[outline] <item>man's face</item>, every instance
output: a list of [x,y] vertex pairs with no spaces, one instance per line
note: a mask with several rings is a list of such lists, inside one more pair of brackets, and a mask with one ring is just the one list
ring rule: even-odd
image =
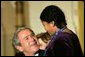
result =
[[39,47],[37,43],[37,39],[36,39],[35,35],[33,35],[31,31],[27,29],[20,31],[18,35],[19,41],[21,44],[21,48],[22,46],[23,51],[28,52],[35,52],[39,50]]

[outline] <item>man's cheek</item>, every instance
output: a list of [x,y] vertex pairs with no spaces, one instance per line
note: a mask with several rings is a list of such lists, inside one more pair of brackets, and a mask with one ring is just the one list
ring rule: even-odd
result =
[[39,40],[37,38],[35,39],[38,45],[39,45]]

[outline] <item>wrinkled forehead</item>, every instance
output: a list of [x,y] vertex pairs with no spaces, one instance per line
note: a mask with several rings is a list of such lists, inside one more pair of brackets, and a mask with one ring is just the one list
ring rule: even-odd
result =
[[23,29],[25,30],[21,30],[18,34],[18,36],[24,36],[32,34],[32,32],[28,29]]

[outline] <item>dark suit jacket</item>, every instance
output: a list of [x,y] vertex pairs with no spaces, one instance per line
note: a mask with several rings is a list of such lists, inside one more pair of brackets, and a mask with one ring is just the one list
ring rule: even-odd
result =
[[82,52],[78,38],[76,34],[74,34],[71,30],[70,32],[72,33],[64,32],[59,31],[57,36],[56,34],[55,34],[46,48],[45,52],[45,56],[83,56]]
[[[43,56],[44,52],[44,50],[40,50],[35,53],[39,53],[39,56]],[[15,56],[26,56],[22,53],[24,52],[18,52],[20,53],[16,53]]]

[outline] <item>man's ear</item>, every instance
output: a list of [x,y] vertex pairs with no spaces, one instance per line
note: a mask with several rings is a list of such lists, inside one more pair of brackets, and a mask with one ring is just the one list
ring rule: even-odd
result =
[[23,50],[24,49],[20,46],[16,46],[16,49],[22,52]]

